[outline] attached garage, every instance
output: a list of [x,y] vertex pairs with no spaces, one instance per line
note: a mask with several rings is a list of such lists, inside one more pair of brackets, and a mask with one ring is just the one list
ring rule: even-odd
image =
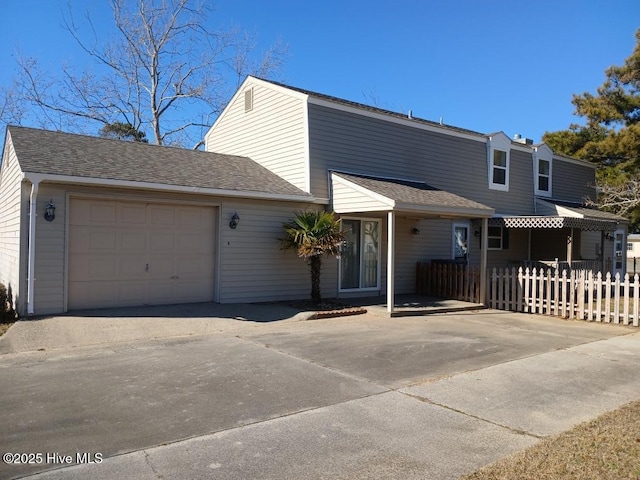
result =
[[[20,127],[8,127],[0,172],[0,281],[9,287],[20,315],[48,315],[83,309],[203,302],[267,301],[307,295],[305,265],[294,256],[283,256],[277,239],[283,224],[297,211],[321,202],[247,157],[221,154]],[[234,215],[241,219],[239,224],[229,225]]]
[[214,301],[216,207],[137,202],[127,202],[87,198],[71,198],[69,202],[68,291],[68,310],[115,306],[150,305]]

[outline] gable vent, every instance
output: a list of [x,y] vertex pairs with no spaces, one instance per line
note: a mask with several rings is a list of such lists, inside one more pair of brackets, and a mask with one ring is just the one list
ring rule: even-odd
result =
[[253,88],[248,88],[250,89],[245,90],[244,94],[245,112],[250,112],[253,108]]

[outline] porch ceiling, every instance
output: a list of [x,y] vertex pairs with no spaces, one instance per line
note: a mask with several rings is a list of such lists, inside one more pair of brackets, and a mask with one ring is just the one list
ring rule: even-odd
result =
[[490,207],[449,192],[435,188],[423,182],[408,180],[376,177],[331,171],[332,198],[333,208],[337,213],[376,212],[386,211],[409,212],[427,216],[446,217],[479,218],[487,218],[494,214],[494,209]]

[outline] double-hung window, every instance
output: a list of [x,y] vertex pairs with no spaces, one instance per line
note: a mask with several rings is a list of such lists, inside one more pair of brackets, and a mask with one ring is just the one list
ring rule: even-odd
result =
[[340,257],[340,290],[368,289],[373,290],[379,289],[380,279],[380,221],[376,219],[355,219],[343,218],[341,222],[345,238]]
[[511,140],[504,133],[500,132],[488,138],[488,183],[489,189],[505,191],[509,191],[510,158]]
[[540,196],[551,197],[552,187],[552,150],[545,144],[535,147],[533,158],[534,164],[534,194]]

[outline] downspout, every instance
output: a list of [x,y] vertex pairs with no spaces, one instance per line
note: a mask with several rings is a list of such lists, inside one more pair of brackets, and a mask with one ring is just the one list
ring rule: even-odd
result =
[[28,267],[27,290],[27,315],[34,315],[34,296],[35,274],[35,257],[36,209],[38,189],[40,180],[32,181],[30,199],[29,222],[28,251]]

